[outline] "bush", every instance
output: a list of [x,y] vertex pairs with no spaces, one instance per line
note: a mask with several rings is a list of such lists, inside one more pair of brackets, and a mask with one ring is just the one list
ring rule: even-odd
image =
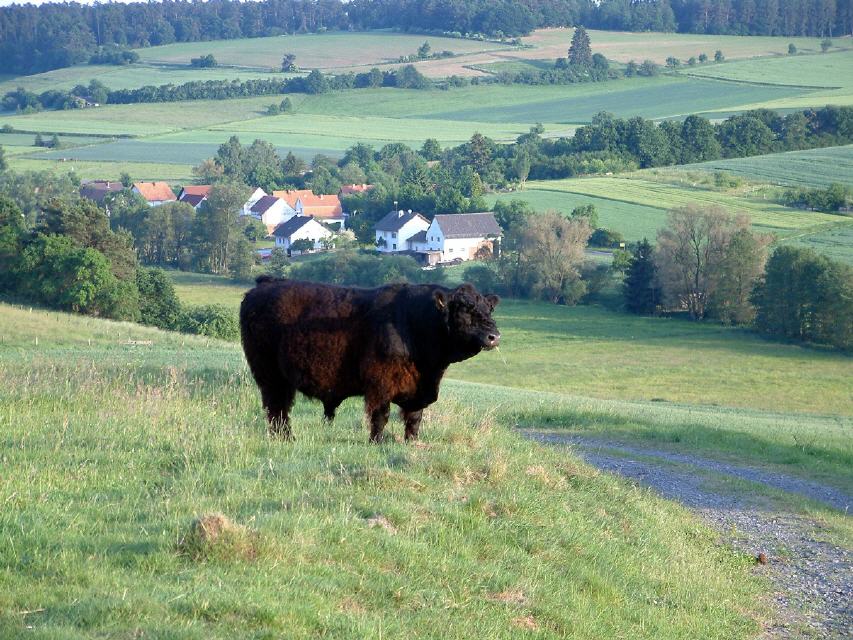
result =
[[181,318],[181,330],[187,333],[191,333],[229,341],[237,341],[239,337],[239,326],[237,313],[234,309],[220,304],[207,305],[190,307],[186,309]]
[[463,280],[472,284],[481,292],[498,293],[502,293],[499,289],[501,288],[498,282],[498,275],[494,268],[488,265],[473,265],[466,268],[463,273]]
[[292,267],[290,276],[297,279],[334,284],[373,287],[393,282],[407,282],[416,283],[441,279],[443,272],[439,270],[424,272],[415,260],[409,256],[364,254],[350,251],[340,251],[323,258],[296,264]]
[[172,280],[164,270],[157,268],[138,268],[137,273],[136,284],[139,291],[140,323],[168,330],[176,330],[180,327],[182,315],[181,305],[177,297]]
[[590,246],[609,248],[613,248],[620,247],[624,242],[624,238],[621,233],[602,228],[597,228],[592,234],[589,241]]

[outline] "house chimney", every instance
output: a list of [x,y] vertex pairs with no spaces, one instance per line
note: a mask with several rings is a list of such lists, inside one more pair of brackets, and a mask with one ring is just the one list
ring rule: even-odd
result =
[[410,214],[412,214],[412,209],[408,209],[408,214],[412,215]]

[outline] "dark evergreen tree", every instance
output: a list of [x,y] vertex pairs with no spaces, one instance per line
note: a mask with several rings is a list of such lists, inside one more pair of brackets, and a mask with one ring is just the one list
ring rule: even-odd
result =
[[660,301],[660,291],[657,282],[656,266],[653,257],[653,248],[645,237],[633,250],[631,259],[623,285],[623,292],[626,309],[632,313],[645,315],[654,314]]
[[578,26],[575,30],[568,53],[568,61],[571,66],[582,68],[588,68],[592,66],[592,54],[591,50],[590,39],[584,27]]

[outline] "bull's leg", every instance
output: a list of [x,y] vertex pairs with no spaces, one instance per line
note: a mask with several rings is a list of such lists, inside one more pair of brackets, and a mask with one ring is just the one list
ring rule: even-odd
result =
[[380,402],[374,403],[368,402],[367,407],[367,411],[370,421],[370,441],[374,443],[378,443],[382,441],[383,432],[389,418],[390,412],[390,402]]
[[324,410],[324,417],[327,422],[330,423],[334,420],[337,409],[341,402],[337,400],[328,400],[323,402]]
[[296,390],[292,387],[283,385],[273,389],[267,388],[262,389],[262,400],[267,412],[267,416],[269,424],[269,433],[273,436],[277,436],[287,439],[292,439],[289,417],[289,413],[294,401]]
[[422,410],[410,411],[403,410],[402,415],[405,425],[405,441],[418,440],[419,428],[421,423],[423,411]]

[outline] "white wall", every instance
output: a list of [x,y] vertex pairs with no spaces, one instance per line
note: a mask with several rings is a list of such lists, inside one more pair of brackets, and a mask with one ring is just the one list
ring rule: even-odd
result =
[[376,241],[383,237],[386,242],[386,246],[377,245],[377,250],[383,252],[403,251],[407,249],[407,242],[409,238],[428,227],[429,223],[420,217],[415,217],[400,228],[398,232],[382,231],[375,231]]

